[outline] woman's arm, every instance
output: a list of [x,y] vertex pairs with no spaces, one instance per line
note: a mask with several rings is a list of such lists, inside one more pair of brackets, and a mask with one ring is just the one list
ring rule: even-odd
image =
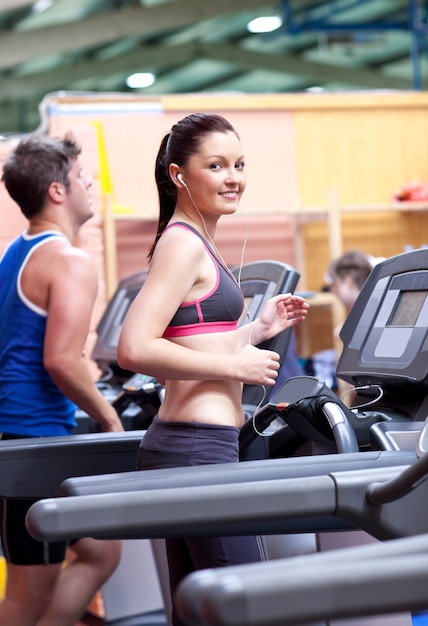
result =
[[251,384],[274,384],[276,378],[279,358],[276,353],[260,350],[247,346],[230,354],[217,351],[207,351],[196,349],[196,335],[191,348],[164,338],[163,334],[168,324],[182,302],[206,293],[207,272],[213,271],[212,263],[200,241],[192,235],[184,232],[164,233],[157,246],[146,281],[130,308],[124,323],[118,345],[118,363],[126,369],[151,375],[159,379],[205,380],[226,379],[237,380]]
[[301,297],[287,293],[289,294],[279,294],[268,300],[265,304],[259,316],[251,323],[241,327],[239,330],[241,337],[241,345],[248,343],[255,346],[266,340],[271,338],[288,328],[304,320],[310,305]]

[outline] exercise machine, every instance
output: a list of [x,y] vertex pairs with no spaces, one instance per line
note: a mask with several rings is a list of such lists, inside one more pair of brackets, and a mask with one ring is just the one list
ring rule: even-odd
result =
[[[342,331],[345,346],[337,372],[358,386],[358,402],[364,405],[364,411],[358,404],[346,411],[325,389],[317,388],[318,383],[310,380],[292,382],[288,387],[286,398],[276,402],[272,401],[267,409],[277,406],[273,412],[263,408],[257,417],[268,422],[279,415],[288,427],[301,433],[302,437],[329,439],[343,453],[349,444],[355,449],[355,439],[349,434],[348,421],[352,423],[360,449],[367,449],[371,441],[371,432],[373,424],[390,423],[395,434],[407,431],[410,422],[413,437],[417,434],[419,426],[415,427],[423,415],[425,381],[426,373],[423,369],[423,361],[417,356],[426,350],[426,331],[423,327],[423,318],[426,313],[426,299],[419,292],[426,295],[424,277],[427,273],[427,251],[417,251],[394,258],[376,269],[363,290]],[[302,516],[298,508],[286,514],[277,501],[275,513],[278,518],[268,520],[269,514],[267,502],[274,506],[274,494],[276,489],[282,494],[280,481],[245,482],[246,492],[252,496],[247,500],[255,505],[253,512],[250,505],[243,510],[242,485],[234,493],[234,484],[224,486],[220,484],[218,490],[210,489],[210,500],[217,511],[217,518],[226,515],[230,518],[232,510],[235,514],[235,532],[242,532],[244,525],[247,531],[270,532],[290,531],[289,518],[295,520]],[[176,526],[169,529],[157,525],[161,536],[169,536],[167,532],[192,531],[185,526],[185,518],[181,518],[174,504],[184,498],[179,506],[184,505],[190,518],[194,515],[197,519],[193,527],[204,525],[208,534],[225,531],[224,520],[214,519],[203,520],[201,514],[210,505],[203,500],[204,489],[175,487],[162,493],[156,493],[156,507],[173,507]],[[305,506],[304,518],[336,517],[328,507],[317,499],[316,495],[321,493],[332,506],[333,499],[327,497],[328,491],[338,481],[337,476],[342,476],[342,472],[330,472],[324,467],[324,473],[315,480],[312,475],[306,483],[318,486],[310,500],[313,506]],[[375,536],[383,539],[389,533],[394,536],[403,532],[401,528],[381,531],[371,528],[351,505],[346,514],[338,515],[348,523],[365,528]],[[135,530],[123,526],[123,520],[116,519],[108,529],[103,530],[96,524],[100,532],[114,533],[120,527],[122,533],[142,532],[147,534],[150,521],[137,519]],[[379,455],[378,480],[386,480],[395,469],[381,466],[386,457],[382,451]],[[413,302],[413,318],[402,317],[409,301]],[[388,351],[388,343],[392,340],[399,342],[402,350]],[[295,386],[303,383],[315,385],[308,395],[307,387],[296,392]],[[142,505],[147,494],[133,492],[133,499],[141,496],[137,507]],[[313,457],[304,462],[315,467],[322,457]],[[192,514],[188,506],[190,491],[195,504]],[[328,397],[320,408],[320,390]],[[238,499],[240,505],[236,511],[230,508],[234,500]],[[163,479],[152,476],[158,490]],[[373,479],[373,470],[366,470],[365,479]],[[361,361],[355,346],[367,356]],[[321,416],[322,427],[312,423]],[[83,501],[78,503],[73,497],[75,507],[85,506]],[[360,315],[363,320],[363,334],[358,322]],[[279,428],[279,436],[284,432],[288,428]],[[218,492],[218,500],[213,501],[213,494]],[[360,455],[368,460],[367,451]],[[354,351],[350,356],[346,356],[348,349]],[[347,487],[341,490],[343,500]],[[224,510],[220,511],[221,503],[226,503]],[[125,517],[135,513],[129,509]],[[262,514],[259,499],[264,503]],[[102,506],[99,499],[95,507]],[[161,501],[166,495],[165,506]],[[327,491],[320,490],[323,484]],[[65,520],[61,519],[61,529]],[[285,481],[284,487],[291,484]],[[302,477],[295,480],[306,480]]]
[[92,474],[101,475],[111,473],[113,467],[117,473],[132,471],[135,467],[135,461],[140,440],[145,431],[135,431],[119,433],[86,434],[38,438],[24,438],[0,442],[0,457],[2,470],[0,474],[0,498],[45,498],[57,496],[62,482],[71,477],[88,476]]
[[[2,470],[0,474],[0,497],[11,498],[50,498],[58,495],[60,486],[65,479],[72,477],[106,474],[113,470],[118,473],[134,471],[138,447],[145,431],[134,431],[115,433],[94,433],[42,438],[25,438],[0,442],[0,457]],[[130,597],[131,584],[127,584],[121,591],[123,597],[128,600],[128,606],[136,613],[163,612],[163,599],[149,542],[140,540],[134,548],[144,562],[143,572],[139,563],[139,575],[145,584],[140,586],[138,595],[134,594]],[[153,626],[155,623],[145,615],[139,618],[138,626],[148,625]],[[124,545],[122,561],[132,561],[133,555]],[[106,606],[110,603],[109,591],[103,594]],[[112,582],[108,581],[106,590]]]
[[[428,454],[409,465],[364,469],[313,473],[303,477],[211,485],[208,491],[205,484],[190,487],[154,488],[143,491],[112,492],[47,500],[35,504],[29,515],[29,528],[40,540],[88,535],[99,537],[153,538],[185,535],[297,532],[302,517],[316,526],[320,518],[342,519],[354,527],[360,527],[381,540],[426,532],[427,506],[427,488]],[[260,608],[269,605],[285,607],[281,602],[272,603],[273,591],[278,588],[278,571],[286,572],[295,562],[287,560],[258,565],[263,569],[254,573],[241,570],[244,582],[232,587],[234,595],[241,589],[244,599],[236,602],[236,607],[245,606],[248,621],[243,621],[241,607],[236,614],[224,613],[233,601],[226,602],[223,609],[218,608],[214,622],[205,622],[200,614],[198,624],[269,626],[282,623],[275,612],[271,622],[272,606],[260,620]],[[201,588],[205,598],[212,588],[216,598],[218,584],[229,590],[228,582],[241,574],[230,567],[232,579],[220,580],[221,572],[215,571],[207,586],[204,572],[197,572],[186,584],[183,602],[197,606],[206,606],[200,599]],[[408,604],[403,605],[377,605],[381,610],[409,608]],[[260,599],[264,590],[267,596],[248,605],[248,597]],[[410,608],[422,608],[421,597]],[[247,590],[247,579],[253,580],[253,588]],[[163,470],[156,470],[159,486]],[[252,611],[254,606],[260,607],[254,618]],[[289,575],[284,577],[285,585],[291,580]],[[334,455],[337,460],[349,455]],[[368,602],[367,613],[373,605]],[[341,613],[332,611],[331,617]]]
[[184,580],[177,592],[178,607],[188,625],[209,626],[268,626],[306,624],[315,619],[345,618],[391,612],[427,609],[428,561],[427,507],[428,483],[428,420],[420,433],[417,451],[419,460],[407,468],[383,477],[373,476],[367,481],[361,473],[334,475],[337,481],[335,497],[336,503],[342,514],[368,528],[372,534],[383,540],[393,537],[406,537],[374,545],[348,549],[267,563],[194,573]]
[[[28,525],[31,533],[41,540],[54,540],[89,535],[99,537],[173,537],[183,533],[194,536],[259,533],[294,532],[301,519],[318,519],[323,516],[342,519],[353,527],[362,528],[381,541],[425,532],[428,516],[428,498],[422,495],[428,487],[428,454],[424,451],[428,441],[428,421],[421,432],[420,457],[415,453],[378,453],[377,459],[390,458],[393,463],[376,463],[374,457],[368,467],[364,467],[365,454],[359,453],[350,460],[347,455],[333,455],[338,463],[329,468],[330,458],[326,457],[301,459],[301,468],[292,467],[300,459],[287,459],[270,461],[278,471],[277,477],[248,480],[247,467],[254,470],[259,461],[236,464],[235,475],[227,480],[226,473],[234,464],[202,467],[203,477],[193,477],[193,484],[176,484],[193,468],[182,468],[171,487],[170,480],[171,470],[156,470],[135,474],[134,485],[121,490],[117,476],[116,489],[112,490],[111,477],[105,477],[110,482],[105,493],[101,493],[100,483],[88,486],[87,479],[83,479],[85,495],[56,498],[36,503],[29,512]],[[210,490],[206,489],[208,476],[215,480],[216,468],[224,482],[209,482]],[[244,480],[237,480],[238,473],[243,473]],[[352,460],[357,463],[352,470]]]
[[267,563],[266,567],[258,565],[227,568],[227,572],[213,569],[195,573],[186,578],[177,591],[177,604],[184,621],[190,626],[292,626],[312,623],[316,620],[330,620],[354,618],[351,624],[355,624],[355,618],[389,613],[388,621],[391,625],[395,623],[393,614],[426,609],[428,576],[428,533],[418,536],[381,543],[338,550],[332,552],[301,556]]

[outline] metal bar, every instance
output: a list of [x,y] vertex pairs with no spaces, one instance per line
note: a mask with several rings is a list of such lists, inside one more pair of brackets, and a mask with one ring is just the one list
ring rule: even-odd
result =
[[[290,0],[283,0],[283,5],[285,17],[285,28],[291,34],[296,34],[304,32],[322,32],[326,33],[331,32],[377,32],[391,30],[407,31],[409,28],[409,24],[407,20],[389,21],[385,20],[369,23],[361,22],[335,23],[327,21],[330,17],[335,16],[346,11],[351,10],[355,7],[360,8],[365,1],[368,5],[371,0],[350,0],[347,3],[339,0],[328,3],[328,8],[323,16],[313,19],[308,17],[299,21],[296,20],[296,11],[292,9],[292,4]],[[315,12],[313,9],[306,12],[307,14]]]
[[305,478],[220,485],[203,486],[134,492],[99,494],[87,496],[64,497],[40,500],[32,506],[27,516],[27,527],[35,538],[48,541],[82,537],[161,538],[183,536],[200,536],[235,535],[277,532],[287,519],[333,516],[336,505],[334,480],[329,476],[314,476]]
[[318,620],[345,618],[426,608],[426,592],[428,581],[428,534],[416,537],[396,540],[385,543],[296,557],[260,564],[230,567],[226,570],[214,569],[193,573],[184,580],[178,590],[176,598],[178,610],[186,623],[202,626],[283,626],[294,626]]
[[409,0],[409,20],[410,42],[410,50],[413,72],[413,86],[415,90],[420,90],[422,86],[420,59],[420,50],[419,41],[420,35],[418,29],[418,4],[417,0]]

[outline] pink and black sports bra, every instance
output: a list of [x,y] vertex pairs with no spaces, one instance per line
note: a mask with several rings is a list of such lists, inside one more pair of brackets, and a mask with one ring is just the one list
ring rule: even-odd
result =
[[166,338],[180,337],[201,334],[237,330],[237,323],[242,313],[244,306],[244,301],[242,293],[237,283],[216,257],[208,243],[196,229],[184,222],[174,222],[166,228],[178,227],[184,228],[193,232],[201,239],[215,266],[217,277],[216,283],[213,289],[203,297],[196,300],[182,303],[170,322],[163,335]]

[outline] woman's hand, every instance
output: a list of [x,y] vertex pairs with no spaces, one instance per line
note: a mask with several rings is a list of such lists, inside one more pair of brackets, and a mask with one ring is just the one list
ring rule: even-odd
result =
[[265,385],[272,386],[274,385],[278,376],[278,371],[280,367],[280,355],[274,351],[259,349],[247,343],[241,350],[241,354],[243,361],[239,377],[240,381],[247,384]]
[[300,296],[289,294],[278,294],[267,301],[264,306],[258,318],[251,324],[250,337],[250,341],[252,345],[256,345],[278,334],[284,330],[304,320],[310,305]]

